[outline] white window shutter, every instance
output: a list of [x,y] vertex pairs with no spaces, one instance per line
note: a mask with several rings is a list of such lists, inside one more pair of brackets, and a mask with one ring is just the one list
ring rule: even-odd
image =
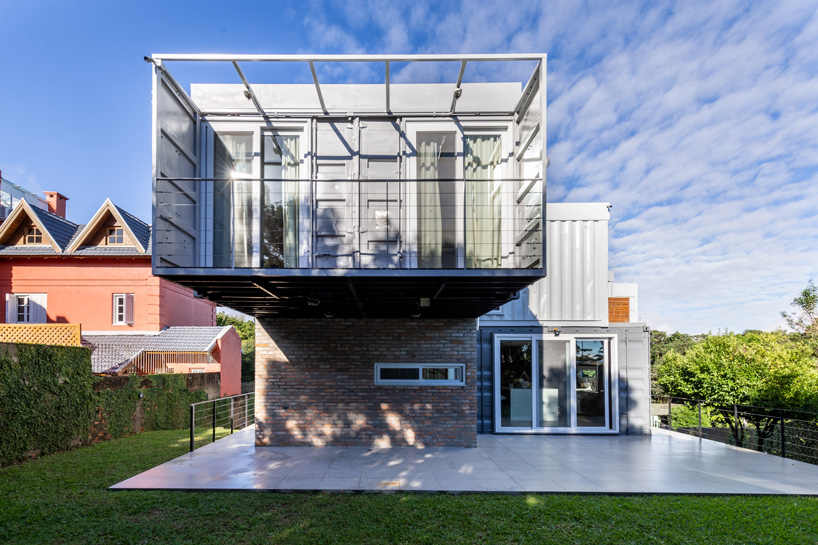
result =
[[47,323],[47,294],[32,294],[30,297],[30,323]]
[[16,323],[16,296],[12,294],[6,293],[6,323]]
[[125,294],[125,309],[126,321],[127,325],[134,325],[134,294]]

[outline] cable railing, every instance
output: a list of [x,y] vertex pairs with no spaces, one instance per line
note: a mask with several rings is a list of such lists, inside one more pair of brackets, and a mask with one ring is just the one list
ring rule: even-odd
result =
[[520,269],[543,267],[543,182],[540,178],[440,179],[283,179],[157,178],[156,199],[155,251],[163,267],[244,269]]
[[210,443],[254,424],[254,392],[191,404],[190,409],[190,451],[192,452],[199,446]]
[[654,427],[681,433],[808,463],[818,464],[818,413],[787,409],[734,404],[719,404],[705,400],[659,395],[653,395],[652,399],[651,412]]

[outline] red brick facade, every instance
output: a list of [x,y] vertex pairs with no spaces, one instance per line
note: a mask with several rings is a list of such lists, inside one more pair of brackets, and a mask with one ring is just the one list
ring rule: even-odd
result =
[[[420,320],[381,319],[359,320],[324,319],[256,319],[256,444],[260,446],[278,445],[335,446],[476,446],[476,323],[474,319]],[[466,363],[466,386],[454,387],[426,386],[422,387],[376,386],[374,380],[374,363]]]

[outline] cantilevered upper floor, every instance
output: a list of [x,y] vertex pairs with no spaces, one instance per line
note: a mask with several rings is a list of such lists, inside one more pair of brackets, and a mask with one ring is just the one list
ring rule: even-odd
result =
[[191,287],[212,300],[256,316],[355,316],[476,317],[496,307],[545,274],[543,231],[545,192],[545,55],[310,56],[154,55],[153,115],[154,201],[153,272]]

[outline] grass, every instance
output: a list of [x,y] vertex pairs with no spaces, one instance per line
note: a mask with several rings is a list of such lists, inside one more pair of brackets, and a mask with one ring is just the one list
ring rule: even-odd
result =
[[786,497],[605,496],[579,495],[320,494],[295,494],[227,492],[109,491],[106,487],[186,452],[189,436],[183,431],[150,432],[50,456],[0,470],[0,544],[37,543],[228,543],[232,545],[255,543],[447,543],[739,543],[818,543],[818,498]]

